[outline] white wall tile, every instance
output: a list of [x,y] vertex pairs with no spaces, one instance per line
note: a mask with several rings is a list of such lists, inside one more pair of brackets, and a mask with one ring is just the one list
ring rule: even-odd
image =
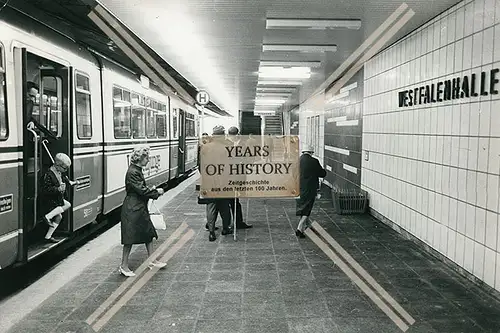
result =
[[475,221],[475,231],[474,240],[482,244],[485,244],[485,240],[486,220],[486,210],[485,210],[481,208],[476,208]]
[[500,138],[490,138],[489,148],[488,165],[488,172],[493,174],[497,174],[498,175],[500,171]]
[[484,282],[490,286],[490,287],[494,287],[495,283],[495,274],[496,256],[496,252],[488,248],[485,248],[484,267]]
[[500,290],[500,253],[497,253],[496,256],[496,265],[495,282],[495,288],[496,290]]
[[490,141],[492,139],[486,138],[479,138],[478,157],[478,164],[477,169],[478,171],[487,172],[488,170],[488,165],[490,153],[489,147]]
[[474,257],[473,270],[473,274],[480,279],[484,279],[484,263],[485,249],[484,245],[474,242]]
[[499,176],[495,175],[488,174],[487,181],[487,209],[493,211],[498,211],[499,199]]
[[465,235],[470,238],[473,239],[475,238],[476,218],[476,207],[471,204],[467,204],[467,208],[466,215],[467,213],[466,220],[466,230]]
[[473,36],[469,36],[464,39],[463,46],[463,54],[462,69],[466,69],[471,68],[472,62],[473,42]]
[[476,32],[472,37],[472,68],[476,68],[482,64],[483,54],[483,32]]
[[487,179],[488,177],[486,173],[479,172],[477,173],[476,192],[476,205],[482,208],[486,208],[487,204]]
[[472,136],[478,136],[479,134],[479,127],[480,107],[480,103],[472,103],[470,104],[469,125],[469,132],[468,134]]
[[474,16],[474,3],[472,2],[465,6],[465,10],[464,25],[465,23],[464,30],[464,36],[468,36],[472,34],[474,26],[473,22]]
[[486,29],[483,34],[483,38],[482,47],[483,45],[482,54],[482,64],[486,64],[494,62],[493,61],[493,57],[494,37],[494,29],[495,28],[491,27],[487,29]]
[[490,248],[492,249],[496,249],[497,248],[497,244],[498,222],[498,214],[491,212],[487,211],[486,218],[486,230],[485,245]]
[[465,17],[465,9],[466,8],[462,7],[458,9],[456,13],[456,40],[458,40],[464,37]]
[[473,31],[476,32],[483,30],[484,26],[484,19],[485,1],[483,0],[476,0],[472,3],[474,3],[474,10],[473,27]]
[[[493,51],[494,55],[493,59],[495,62],[500,61],[500,44],[499,42],[495,42],[494,45]],[[500,36],[500,25],[496,25],[494,29],[494,36]],[[498,8],[500,8],[500,5],[497,5]],[[500,16],[500,13],[499,14]]]
[[474,254],[474,241],[466,237],[465,238],[464,261],[464,267],[467,271],[471,273],[473,272]]

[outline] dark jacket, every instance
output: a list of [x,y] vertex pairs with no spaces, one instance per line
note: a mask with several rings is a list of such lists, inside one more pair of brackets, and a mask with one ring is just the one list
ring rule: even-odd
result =
[[323,169],[317,159],[308,154],[303,154],[300,158],[300,197],[296,203],[296,216],[309,216],[313,206],[316,196],[319,183],[319,177],[326,177],[326,170]]
[[122,244],[141,244],[151,242],[153,238],[158,238],[157,233],[151,221],[147,205],[150,199],[156,199],[160,196],[156,189],[152,189],[147,187],[141,167],[131,164],[128,169],[125,179],[126,194],[121,211],[121,230]]
[[[40,213],[44,215],[59,206],[64,206],[64,193],[59,191],[59,188],[61,184],[56,176],[52,170],[48,169],[43,175],[41,179],[41,192],[39,196],[38,195],[39,201]],[[62,175],[61,175],[63,182],[66,178]]]

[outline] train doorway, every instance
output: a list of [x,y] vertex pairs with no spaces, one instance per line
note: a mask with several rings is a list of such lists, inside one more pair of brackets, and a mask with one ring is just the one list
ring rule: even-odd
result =
[[179,110],[179,143],[178,164],[178,174],[181,175],[185,173],[185,154],[186,152],[182,149],[186,147],[186,131],[185,120],[186,114],[184,110],[180,109]]
[[[65,153],[72,159],[71,141],[72,131],[70,116],[70,105],[72,104],[70,92],[72,68],[23,49],[15,49],[15,65],[21,70],[15,71],[21,74],[18,87],[23,87],[18,90],[22,96],[18,96],[23,102],[23,198],[23,218],[20,227],[23,231],[22,261],[31,260],[59,243],[46,242],[44,236],[48,229],[48,225],[42,221],[44,209],[41,188],[41,177],[53,163],[54,156],[58,153]],[[71,232],[72,209],[63,214],[63,219],[52,236],[61,243]],[[65,199],[72,203],[72,190],[68,187],[65,194]],[[72,179],[72,167],[67,174]]]

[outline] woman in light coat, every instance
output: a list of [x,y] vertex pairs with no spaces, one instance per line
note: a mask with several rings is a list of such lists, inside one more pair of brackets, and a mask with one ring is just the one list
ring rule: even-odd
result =
[[[147,187],[142,169],[149,163],[149,147],[144,146],[135,148],[130,159],[131,162],[125,177],[126,196],[123,203],[121,213],[121,242],[123,246],[122,261],[118,271],[126,277],[135,276],[135,273],[129,269],[128,261],[131,250],[133,244],[145,244],[149,258],[152,253],[152,239],[159,237],[152,222],[150,216],[148,209],[148,201],[151,199],[155,200],[164,193],[162,188]],[[163,268],[167,264],[155,260],[149,265]]]

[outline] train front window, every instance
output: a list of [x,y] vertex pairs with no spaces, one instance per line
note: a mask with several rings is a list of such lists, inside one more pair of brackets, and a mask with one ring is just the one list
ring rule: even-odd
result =
[[143,104],[143,99],[137,94],[131,94],[132,104],[132,132],[133,138],[144,138],[146,133],[145,126],[145,108]]
[[[121,89],[115,87],[113,91],[113,112],[114,132],[115,138],[123,139],[131,137],[131,113],[130,92],[126,95],[122,93],[126,92]],[[128,101],[124,100],[128,96]]]
[[88,139],[92,137],[92,129],[91,106],[91,98],[90,89],[89,78],[81,74],[76,74],[75,98],[76,100],[76,115],[77,135],[79,139]]
[[6,139],[8,135],[7,113],[6,102],[6,85],[5,76],[4,63],[3,58],[4,54],[2,45],[0,45],[0,140]]

